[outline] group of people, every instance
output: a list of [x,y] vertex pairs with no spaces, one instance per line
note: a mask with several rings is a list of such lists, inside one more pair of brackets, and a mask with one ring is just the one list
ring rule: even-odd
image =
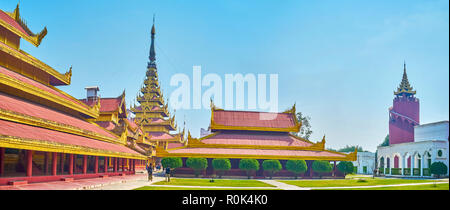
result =
[[[146,166],[146,169],[148,173],[148,181],[152,182],[153,180],[153,174],[154,168],[153,163],[152,165],[151,163]],[[165,173],[166,181],[169,182],[170,182],[171,169],[172,168],[168,167],[165,169]]]

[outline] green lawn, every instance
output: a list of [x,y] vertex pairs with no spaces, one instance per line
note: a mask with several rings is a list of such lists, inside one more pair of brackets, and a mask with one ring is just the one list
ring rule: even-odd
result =
[[245,189],[227,188],[195,188],[177,187],[169,187],[149,186],[145,186],[147,187],[143,187],[135,189],[136,190],[259,190],[257,191],[266,190],[282,190],[280,189],[275,189],[277,188],[271,189],[253,189],[249,188]]
[[191,186],[208,186],[229,187],[274,187],[274,186],[255,180],[239,180],[219,179],[215,179],[214,182],[210,182],[210,179],[198,179],[176,178],[171,178],[171,182],[162,181],[154,183],[153,185],[170,185]]
[[394,178],[390,179],[378,178],[374,179],[370,178],[364,178],[365,182],[359,182],[358,179],[324,180],[281,180],[281,182],[302,187],[338,187],[357,186],[361,186],[384,185],[397,184],[414,183],[423,183],[434,182],[434,180],[421,180],[399,179]]
[[444,190],[449,191],[449,185],[448,183],[445,183],[441,184],[436,184],[436,186],[432,185],[433,184],[427,185],[407,186],[390,187],[386,187],[368,188],[357,188],[350,189],[352,188],[334,189],[321,189],[324,190]]

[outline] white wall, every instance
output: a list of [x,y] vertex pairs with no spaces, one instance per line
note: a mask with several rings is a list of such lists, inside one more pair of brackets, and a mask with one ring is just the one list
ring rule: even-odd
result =
[[414,128],[414,138],[415,142],[434,140],[442,140],[447,141],[449,136],[449,122],[447,121],[441,121],[443,122],[439,122],[427,124],[416,126]]

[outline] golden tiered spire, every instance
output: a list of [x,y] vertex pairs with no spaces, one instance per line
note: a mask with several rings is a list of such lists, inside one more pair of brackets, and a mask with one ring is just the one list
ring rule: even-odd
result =
[[404,63],[404,71],[402,80],[397,90],[397,91],[394,92],[395,95],[399,95],[403,93],[412,95],[416,94],[416,91],[413,91],[413,87],[410,84],[407,77],[406,68],[406,63]]
[[145,133],[149,134],[150,139],[148,140],[158,142],[158,147],[165,148],[169,142],[180,142],[182,139],[180,134],[171,134],[170,132],[176,131],[177,128],[175,120],[175,116],[171,116],[168,105],[164,100],[159,82],[156,63],[155,40],[156,31],[155,28],[155,24],[153,21],[153,26],[151,30],[151,43],[149,56],[149,60],[146,73],[146,77],[142,86],[136,98],[139,105],[131,107],[131,111],[133,112],[138,123],[141,124]]

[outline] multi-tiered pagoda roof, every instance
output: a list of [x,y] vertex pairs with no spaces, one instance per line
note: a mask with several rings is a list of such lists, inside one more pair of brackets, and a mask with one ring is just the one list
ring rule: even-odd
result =
[[171,142],[183,142],[183,133],[179,134],[176,133],[177,126],[175,122],[175,117],[170,114],[167,103],[164,100],[163,94],[159,82],[156,62],[155,43],[155,33],[156,35],[155,25],[152,26],[151,37],[152,38],[150,50],[149,61],[147,66],[146,77],[141,88],[139,93],[136,98],[139,105],[133,105],[130,109],[135,115],[134,121],[142,126],[144,132],[148,134],[149,138],[149,141],[154,142],[160,147],[166,149],[170,141]]

